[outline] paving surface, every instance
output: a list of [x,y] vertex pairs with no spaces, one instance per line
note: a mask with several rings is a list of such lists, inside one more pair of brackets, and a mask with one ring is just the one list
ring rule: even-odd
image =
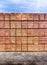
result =
[[7,63],[11,63],[15,64],[19,63],[28,64],[32,62],[34,62],[38,64],[39,65],[39,64],[42,65],[47,65],[47,52],[28,52],[30,53],[26,52],[0,52],[0,63],[4,63],[2,64]]

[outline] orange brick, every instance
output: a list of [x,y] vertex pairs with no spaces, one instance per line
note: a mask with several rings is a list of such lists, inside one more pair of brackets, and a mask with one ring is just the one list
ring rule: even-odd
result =
[[22,45],[22,51],[27,51],[27,45]]
[[[33,28],[33,21],[28,21],[28,28]],[[27,26],[27,25],[26,24],[26,26]]]
[[15,36],[16,34],[16,33],[15,29],[11,29],[10,32],[11,36]]
[[33,44],[36,44],[34,45],[39,44],[39,37],[33,37]]
[[5,45],[0,45],[0,51],[5,51]]
[[27,36],[27,29],[22,29],[22,36]]
[[11,37],[11,40],[10,44],[16,44],[15,37]]
[[17,20],[21,20],[21,14],[20,13],[16,13],[15,16],[16,21]]
[[14,13],[10,14],[10,20],[15,20],[16,18]]
[[39,51],[44,51],[45,48],[44,45],[39,45],[38,49],[39,47]]
[[5,20],[9,20],[10,16],[10,14],[4,14]]
[[22,14],[22,20],[27,20],[27,14],[23,13],[25,14]]
[[27,37],[22,37],[21,43],[22,42],[21,44],[27,44]]
[[33,14],[33,19],[35,20],[39,20],[39,14]]
[[39,22],[39,28],[47,28],[47,21],[45,21],[41,22],[43,21]]
[[16,29],[16,36],[21,36],[21,29]]
[[16,51],[16,45],[12,44],[14,45],[11,45],[11,47],[10,51]]
[[21,28],[21,22],[16,21],[18,22],[14,23],[16,24],[16,28]]
[[5,33],[4,29],[0,29],[0,36],[4,36],[4,31]]
[[22,39],[21,38],[23,37],[16,37],[15,41],[16,39],[16,44],[21,44],[22,43]]
[[28,16],[28,20],[33,20],[33,14],[28,14],[27,18]]
[[39,45],[34,45],[34,51],[39,51],[38,46]]
[[11,28],[16,28],[16,22],[14,21],[9,22],[11,23]]
[[28,44],[33,44],[33,37],[28,37]]
[[36,51],[34,49],[34,45],[28,45],[28,51]]
[[4,28],[10,28],[10,24],[9,21],[5,21],[4,24]]
[[44,20],[44,14],[39,14],[40,18],[40,20]]
[[16,45],[16,51],[21,51],[21,45]]

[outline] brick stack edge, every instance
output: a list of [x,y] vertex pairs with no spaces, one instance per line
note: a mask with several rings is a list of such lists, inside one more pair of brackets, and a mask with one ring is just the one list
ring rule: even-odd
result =
[[25,14],[20,14],[16,13],[15,15],[15,13],[9,14],[5,13],[7,14],[3,13],[0,13],[0,51],[47,51],[47,14],[29,14],[23,13]]

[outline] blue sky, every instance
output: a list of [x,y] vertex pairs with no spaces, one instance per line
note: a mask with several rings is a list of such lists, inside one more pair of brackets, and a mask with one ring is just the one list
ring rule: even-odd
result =
[[0,13],[47,13],[47,0],[0,0]]

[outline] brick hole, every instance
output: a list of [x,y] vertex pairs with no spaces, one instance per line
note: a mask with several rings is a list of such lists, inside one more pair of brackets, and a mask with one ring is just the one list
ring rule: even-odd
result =
[[17,65],[23,65],[21,63],[17,63]]
[[29,65],[38,65],[34,62],[30,62]]
[[14,64],[10,62],[11,63],[7,63],[4,65],[16,65]]

